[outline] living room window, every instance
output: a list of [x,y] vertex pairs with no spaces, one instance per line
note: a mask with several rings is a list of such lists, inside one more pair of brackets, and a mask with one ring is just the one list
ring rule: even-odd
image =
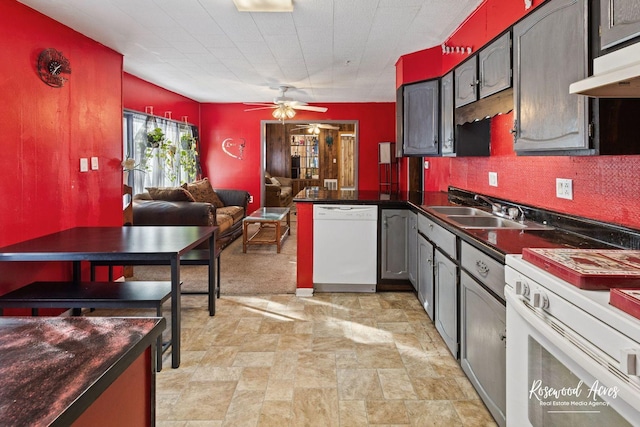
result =
[[125,111],[123,115],[123,145],[124,158],[130,158],[134,160],[135,166],[128,174],[128,185],[132,187],[133,194],[144,192],[146,187],[165,187],[178,186],[182,183],[194,181],[201,173],[199,158],[198,128],[190,124],[132,111]]

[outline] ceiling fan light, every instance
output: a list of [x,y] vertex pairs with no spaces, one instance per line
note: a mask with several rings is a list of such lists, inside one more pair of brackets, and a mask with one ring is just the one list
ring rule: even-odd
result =
[[285,113],[287,118],[291,119],[291,118],[295,117],[296,113],[296,112],[293,108],[289,107],[285,107],[284,112]]
[[284,111],[282,107],[277,107],[279,108],[274,109],[272,113],[273,117],[279,120],[283,119],[284,117]]

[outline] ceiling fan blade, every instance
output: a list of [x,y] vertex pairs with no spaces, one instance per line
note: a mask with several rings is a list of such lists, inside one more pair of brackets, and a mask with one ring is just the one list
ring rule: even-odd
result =
[[338,130],[341,129],[337,126],[335,126],[328,124],[319,124],[316,126],[322,129]]
[[252,111],[262,110],[269,109],[274,109],[278,107],[276,106],[265,106],[267,105],[253,108],[246,109],[244,110],[245,112]]
[[329,109],[326,107],[322,107],[303,105],[292,105],[291,107],[297,110],[311,111],[318,112],[325,112]]
[[277,107],[273,104],[269,103],[255,103],[245,102],[244,105],[251,106],[256,106],[273,107]]

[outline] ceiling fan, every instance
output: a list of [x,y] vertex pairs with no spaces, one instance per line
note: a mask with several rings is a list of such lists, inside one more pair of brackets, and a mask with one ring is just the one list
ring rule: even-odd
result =
[[296,110],[301,110],[319,112],[325,112],[329,109],[325,107],[309,106],[306,102],[297,101],[292,98],[285,96],[287,90],[294,88],[290,86],[280,86],[279,89],[280,92],[278,97],[274,98],[273,104],[259,103],[245,103],[245,105],[255,106],[257,107],[244,110],[246,111],[252,111],[264,109],[273,109],[272,116],[277,119],[283,121],[288,118],[290,119],[294,117],[296,113]]
[[320,133],[320,129],[337,130],[341,129],[337,126],[321,123],[311,123],[309,124],[301,125],[291,130],[297,130],[306,129],[308,133],[312,134],[316,134],[316,135]]

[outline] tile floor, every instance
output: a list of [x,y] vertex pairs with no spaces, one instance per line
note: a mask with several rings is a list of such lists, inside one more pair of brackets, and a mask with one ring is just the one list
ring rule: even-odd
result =
[[158,427],[219,426],[449,426],[485,426],[496,425],[457,363],[452,357],[414,295],[409,293],[347,294],[317,294],[311,298],[298,298],[293,295],[224,296],[218,301],[216,317],[207,316],[205,296],[183,296],[182,361],[180,368],[170,369],[170,352],[165,353],[163,370],[157,374],[157,423]]

